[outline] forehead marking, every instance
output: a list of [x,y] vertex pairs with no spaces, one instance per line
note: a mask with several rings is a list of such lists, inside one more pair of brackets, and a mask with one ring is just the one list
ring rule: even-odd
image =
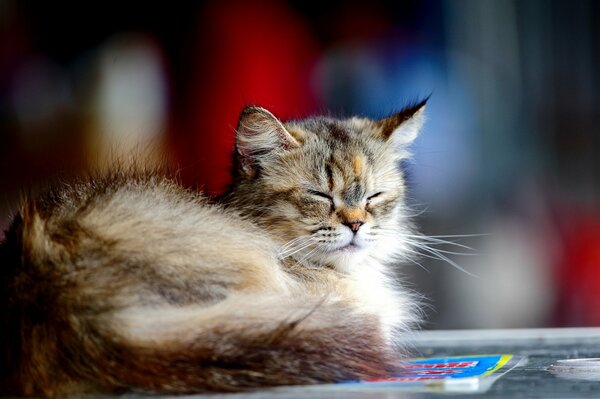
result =
[[347,188],[343,195],[344,200],[347,205],[355,205],[361,202],[365,194],[365,190],[361,182],[355,181]]
[[333,191],[334,182],[333,179],[333,173],[331,167],[331,158],[330,161],[326,163],[325,168],[327,179],[328,188],[330,192]]
[[327,123],[327,128],[330,134],[333,139],[334,140],[342,144],[346,144],[349,140],[349,136],[347,132],[340,126],[336,123],[332,123]]
[[362,156],[360,155],[354,155],[352,159],[352,166],[354,173],[356,176],[360,176],[362,172],[364,165],[364,160]]

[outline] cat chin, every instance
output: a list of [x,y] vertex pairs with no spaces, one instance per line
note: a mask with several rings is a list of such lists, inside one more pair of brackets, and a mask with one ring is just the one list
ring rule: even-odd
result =
[[365,246],[360,245],[353,243],[347,245],[336,248],[329,251],[328,253],[324,254],[327,258],[332,259],[336,261],[350,262],[356,258],[361,258],[369,252]]
[[344,272],[350,271],[367,256],[368,256],[369,252],[364,246],[348,245],[347,246],[332,250],[326,253],[321,254],[318,260],[321,263],[331,265],[337,270]]
[[347,245],[336,250],[336,251],[346,255],[350,255],[360,251],[363,251],[364,249],[363,247],[358,245],[354,243],[351,243]]

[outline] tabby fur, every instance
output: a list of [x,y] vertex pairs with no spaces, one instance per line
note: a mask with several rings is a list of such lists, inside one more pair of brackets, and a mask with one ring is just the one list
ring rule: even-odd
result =
[[0,247],[0,392],[15,395],[55,396],[86,393],[147,392],[162,394],[231,391],[279,385],[308,384],[389,376],[397,366],[398,336],[418,322],[418,306],[412,295],[399,285],[393,267],[408,254],[404,236],[412,232],[405,205],[406,188],[400,162],[410,155],[407,148],[422,127],[424,101],[382,120],[319,117],[283,122],[261,107],[246,107],[238,124],[232,188],[217,202],[181,186],[173,174],[148,167],[120,167],[58,185],[42,196],[25,198]]

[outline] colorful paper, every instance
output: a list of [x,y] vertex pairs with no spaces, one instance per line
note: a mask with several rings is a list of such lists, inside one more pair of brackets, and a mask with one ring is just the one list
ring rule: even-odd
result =
[[453,357],[448,357],[417,359],[410,360],[404,363],[405,371],[394,377],[383,379],[369,380],[364,382],[411,382],[430,381],[446,379],[453,379],[479,377],[483,377],[488,376],[499,370],[508,363],[512,356],[508,354],[498,354],[496,355],[480,355]]

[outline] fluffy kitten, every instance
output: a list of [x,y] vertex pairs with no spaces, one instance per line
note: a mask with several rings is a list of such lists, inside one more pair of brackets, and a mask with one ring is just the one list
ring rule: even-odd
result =
[[0,290],[0,392],[18,395],[55,395],[133,390],[160,393],[231,391],[263,386],[318,383],[386,376],[396,367],[395,338],[416,322],[416,305],[406,291],[398,286],[391,266],[405,255],[410,225],[404,213],[405,184],[399,164],[423,123],[424,100],[384,120],[315,118],[283,123],[265,109],[250,106],[242,112],[237,132],[234,182],[220,204],[211,204],[196,193],[183,188],[167,174],[123,169],[56,187],[40,199],[24,201],[0,248],[1,277]]

